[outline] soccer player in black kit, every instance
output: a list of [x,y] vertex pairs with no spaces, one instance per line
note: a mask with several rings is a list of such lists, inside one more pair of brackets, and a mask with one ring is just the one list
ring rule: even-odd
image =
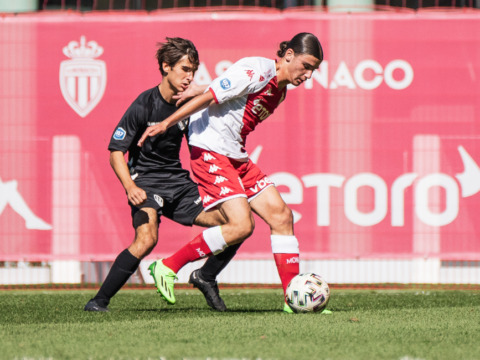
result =
[[[190,226],[195,225],[210,227],[223,224],[225,220],[218,210],[204,212],[197,186],[190,177],[189,172],[181,167],[179,155],[183,136],[188,135],[188,119],[171,128],[164,134],[148,138],[141,148],[137,146],[137,142],[148,126],[161,122],[177,110],[177,104],[195,94],[190,85],[199,64],[198,54],[193,42],[180,38],[166,38],[166,42],[161,44],[156,54],[162,78],[161,84],[140,94],[127,110],[115,129],[108,147],[110,154],[110,164],[125,190],[131,210],[135,237],[133,243],[118,255],[96,296],[85,305],[84,311],[107,311],[110,300],[121,288],[137,269],[141,260],[152,251],[158,240],[158,231],[162,215],[178,223]],[[191,273],[189,282],[202,291],[209,306],[218,311],[225,311],[226,307],[220,295],[215,278],[234,256],[239,246],[232,247],[217,256],[211,256],[202,268]],[[128,164],[123,155],[128,151]],[[197,87],[197,95],[201,89]]]

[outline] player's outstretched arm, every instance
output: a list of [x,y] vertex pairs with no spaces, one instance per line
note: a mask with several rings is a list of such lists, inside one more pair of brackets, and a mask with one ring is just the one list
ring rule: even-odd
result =
[[138,146],[142,146],[147,137],[155,136],[156,135],[165,133],[168,128],[172,126],[185,119],[191,115],[207,107],[214,102],[214,98],[213,94],[209,90],[201,95],[197,96],[187,103],[173,114],[166,119],[155,125],[147,128],[139,140],[137,144]]
[[188,88],[184,91],[180,92],[173,96],[173,100],[177,100],[176,105],[178,107],[183,104],[187,102],[193,98],[200,95],[204,93],[208,86],[209,85],[199,85],[195,83],[191,83]]
[[137,186],[131,178],[128,166],[125,160],[124,153],[121,151],[111,151],[110,156],[110,163],[116,175],[122,184],[127,194],[127,198],[132,204],[136,206],[142,204],[147,198],[145,191]]

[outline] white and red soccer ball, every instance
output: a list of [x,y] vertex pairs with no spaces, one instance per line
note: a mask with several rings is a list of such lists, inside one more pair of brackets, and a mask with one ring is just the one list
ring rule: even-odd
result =
[[322,277],[313,273],[303,273],[294,277],[289,284],[286,291],[286,299],[287,303],[293,311],[297,313],[312,312],[322,312],[327,306],[330,296],[330,290],[328,285]]

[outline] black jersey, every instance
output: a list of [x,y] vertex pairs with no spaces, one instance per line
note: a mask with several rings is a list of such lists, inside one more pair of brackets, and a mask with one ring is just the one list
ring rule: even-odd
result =
[[161,95],[157,86],[140,94],[127,110],[117,126],[114,132],[108,147],[109,151],[117,151],[128,152],[128,164],[132,178],[137,183],[148,184],[152,186],[156,184],[172,184],[181,179],[190,179],[188,171],[182,168],[179,156],[183,136],[188,134],[188,119],[180,122],[175,126],[170,127],[165,133],[147,138],[142,147],[138,147],[137,142],[148,126],[154,125],[164,120],[177,110],[176,106],[165,101]]

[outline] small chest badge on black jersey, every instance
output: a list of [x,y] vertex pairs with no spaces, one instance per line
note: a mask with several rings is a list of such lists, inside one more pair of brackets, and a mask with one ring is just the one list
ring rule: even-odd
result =
[[185,119],[177,123],[178,128],[183,132],[183,130],[184,132],[189,123],[189,118],[188,118],[186,119]]

